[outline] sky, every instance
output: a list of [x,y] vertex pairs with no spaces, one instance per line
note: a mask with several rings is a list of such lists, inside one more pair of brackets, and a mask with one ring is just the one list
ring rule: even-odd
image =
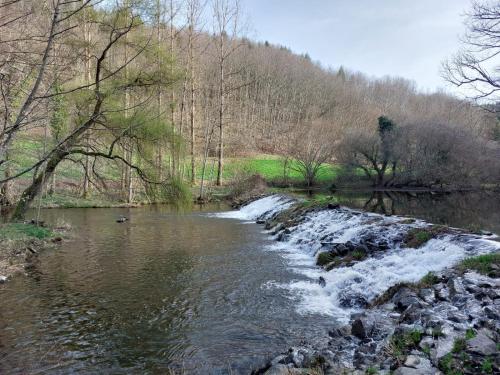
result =
[[337,68],[342,65],[351,71],[359,71],[373,77],[399,76],[415,81],[421,91],[433,91],[439,89],[454,90],[440,77],[441,63],[460,48],[459,36],[465,31],[463,14],[469,9],[470,0],[258,0],[242,0],[244,11],[249,19],[249,35],[252,39],[287,46],[297,53],[308,53],[314,61],[319,61],[323,66]]

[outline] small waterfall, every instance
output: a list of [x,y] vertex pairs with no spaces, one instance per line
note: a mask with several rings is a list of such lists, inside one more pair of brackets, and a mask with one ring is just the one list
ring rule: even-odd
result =
[[[296,301],[297,310],[302,313],[316,313],[330,315],[341,321],[347,322],[351,313],[360,310],[375,298],[392,286],[402,282],[417,282],[429,272],[437,272],[453,266],[468,257],[500,250],[500,243],[483,237],[463,233],[454,230],[430,240],[418,249],[406,248],[403,243],[406,233],[413,228],[430,226],[427,222],[395,216],[390,217],[343,208],[317,211],[308,213],[298,225],[280,231],[274,236],[277,241],[266,250],[280,252],[288,261],[289,267],[303,277],[285,285],[273,282],[266,286],[283,288],[291,292],[290,297]],[[315,265],[317,253],[323,250],[328,250],[328,246],[349,242],[369,247],[369,257],[348,267],[340,267],[328,272]],[[235,212],[225,213],[219,216],[248,220],[265,220],[291,206],[295,200],[282,196],[274,195],[255,201]],[[322,286],[317,281],[320,276],[325,279],[326,285]]]
[[295,203],[295,199],[286,196],[278,195],[272,195],[257,200],[243,206],[238,210],[214,214],[214,216],[222,218],[229,218],[243,220],[266,220],[271,218],[280,212],[285,210]]

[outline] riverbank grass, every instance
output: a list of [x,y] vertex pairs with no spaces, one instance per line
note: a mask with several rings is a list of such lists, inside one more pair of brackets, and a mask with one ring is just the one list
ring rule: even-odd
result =
[[32,239],[47,239],[54,236],[54,234],[52,230],[48,228],[38,226],[33,224],[15,223],[9,223],[0,225],[0,240],[22,241]]
[[468,258],[461,262],[458,268],[463,271],[469,270],[473,270],[485,275],[488,275],[493,272],[498,272],[500,269],[500,252],[495,253],[482,255],[476,257]]

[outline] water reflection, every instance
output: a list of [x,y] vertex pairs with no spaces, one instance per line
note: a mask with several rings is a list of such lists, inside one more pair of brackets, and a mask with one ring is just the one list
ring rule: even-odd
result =
[[451,193],[405,192],[344,192],[335,192],[334,196],[339,203],[346,206],[386,215],[400,215],[416,217],[434,223],[475,230],[481,229],[500,233],[500,194],[496,192],[461,192]]

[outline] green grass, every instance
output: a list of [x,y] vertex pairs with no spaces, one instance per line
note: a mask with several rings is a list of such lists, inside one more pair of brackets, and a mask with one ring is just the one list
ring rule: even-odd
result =
[[467,270],[474,270],[482,274],[486,275],[493,271],[493,266],[500,266],[500,253],[492,253],[466,259],[459,264],[458,268],[464,271]]
[[429,272],[423,277],[417,285],[418,287],[427,288],[428,288],[436,284],[440,281],[440,278],[433,273],[431,272]]
[[432,239],[446,231],[445,227],[437,225],[434,225],[429,227],[423,228],[414,228],[409,231],[406,235],[404,241],[404,246],[411,248],[418,248],[422,246]]
[[316,264],[319,266],[323,266],[334,261],[334,257],[328,252],[323,252],[318,255]]
[[23,240],[31,238],[43,239],[48,238],[54,236],[50,229],[30,224],[16,223],[12,223],[10,224],[6,224],[0,225],[0,240]]
[[[232,158],[226,160],[223,178],[227,180],[232,179],[240,173],[259,174],[268,181],[281,181],[284,177],[284,160],[279,157],[271,155],[258,155],[258,156],[246,158]],[[340,170],[340,167],[326,164],[318,171],[317,182],[318,184],[330,183],[334,180]],[[291,161],[287,170],[287,176],[291,182],[302,182],[304,179],[302,175],[298,170],[298,163],[295,161]]]

